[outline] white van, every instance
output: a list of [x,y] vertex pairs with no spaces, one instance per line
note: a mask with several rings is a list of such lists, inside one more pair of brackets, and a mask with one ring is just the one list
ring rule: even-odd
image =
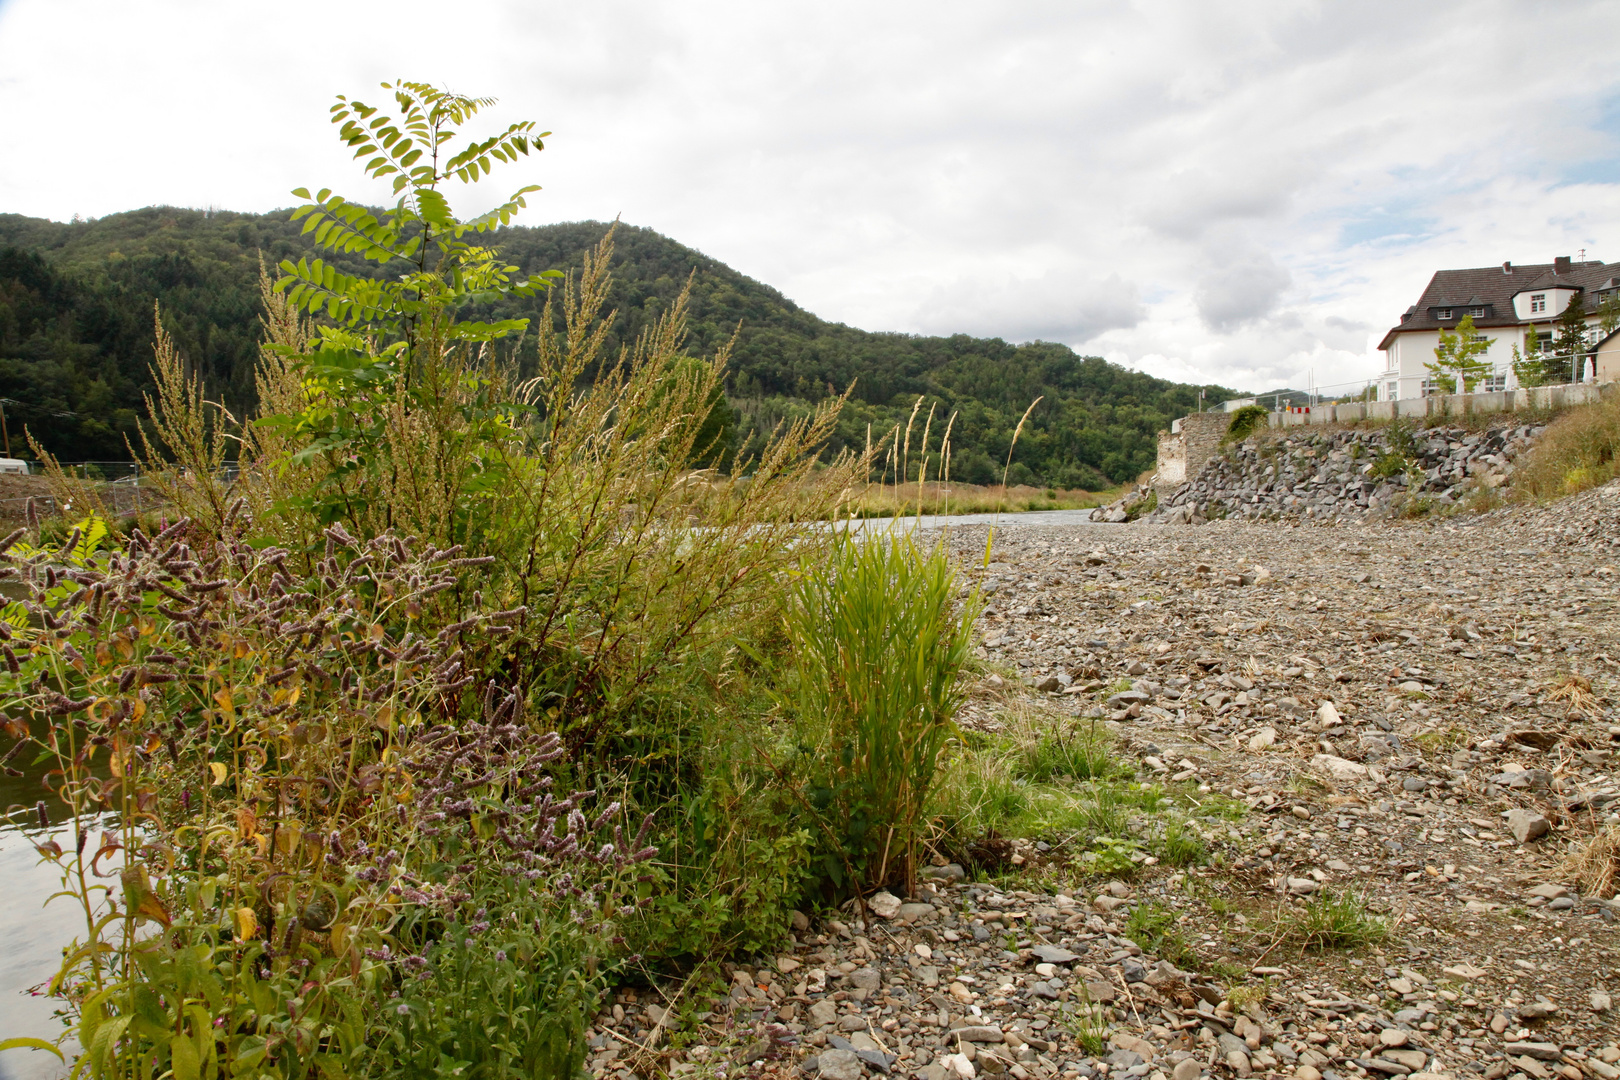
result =
[[0,474],[12,474],[29,475],[29,468],[25,461],[13,458],[0,457]]

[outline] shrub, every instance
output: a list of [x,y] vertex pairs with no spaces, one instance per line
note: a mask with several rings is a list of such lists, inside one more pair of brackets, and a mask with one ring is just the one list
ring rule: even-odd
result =
[[962,693],[957,676],[968,658],[978,594],[958,604],[954,570],[942,544],[921,552],[908,535],[867,540],[845,535],[822,565],[805,563],[793,591],[788,623],[795,675],[796,740],[804,762],[807,803],[830,850],[824,847],[822,870],[836,886],[878,886],[895,877],[912,885],[925,807]]
[[1383,480],[1393,478],[1407,472],[1412,465],[1411,459],[1397,452],[1391,451],[1385,451],[1377,456],[1374,461],[1369,475],[1375,479]]
[[1236,410],[1232,415],[1222,441],[1226,443],[1243,441],[1268,422],[1269,412],[1263,406],[1249,405]]
[[[104,551],[105,528],[87,521],[58,549],[18,549],[6,570],[28,589],[0,623],[7,664],[0,691],[37,726],[11,732],[55,759],[56,792],[75,820],[76,849],[40,848],[63,871],[64,897],[80,907],[86,929],[53,981],[93,1075],[227,1068],[239,1075],[361,1075],[390,987],[442,980],[447,954],[465,964],[478,955],[465,938],[446,954],[445,932],[491,930],[530,960],[528,1013],[501,1013],[527,1029],[502,1044],[514,1048],[510,1075],[566,1076],[590,979],[583,970],[588,939],[610,936],[620,872],[651,852],[600,836],[619,810],[613,803],[586,820],[591,791],[556,798],[547,765],[562,753],[558,737],[531,738],[517,696],[484,679],[465,659],[482,641],[511,633],[512,610],[445,619],[443,605],[472,560],[388,535],[360,542],[333,525],[310,577],[294,578],[287,550],[243,541],[237,503],[222,522],[233,535],[194,541],[184,520],[151,539],[136,530],[120,550]],[[548,896],[549,931],[533,921],[535,896]],[[91,846],[91,825],[111,813],[113,822]],[[116,871],[121,892],[96,882]]]

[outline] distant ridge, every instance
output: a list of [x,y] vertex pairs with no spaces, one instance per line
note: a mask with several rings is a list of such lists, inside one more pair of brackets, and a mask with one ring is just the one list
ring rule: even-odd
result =
[[[806,412],[818,400],[856,385],[832,448],[861,446],[906,420],[918,395],[936,408],[935,437],[954,412],[952,477],[977,484],[999,481],[1019,418],[1031,401],[1041,398],[1012,455],[1012,482],[1096,489],[1133,478],[1154,464],[1157,431],[1198,406],[1200,389],[1208,402],[1237,395],[1229,388],[1172,383],[1043,341],[1019,346],[998,339],[869,332],[819,319],[772,288],[648,228],[619,225],[614,266],[615,338],[627,341],[669,305],[695,270],[689,324],[692,351],[713,351],[738,333],[727,391],[737,415],[736,451],[746,455],[777,422]],[[284,210],[263,215],[151,207],[85,222],[64,223],[0,214],[0,395],[11,400],[7,416],[28,427],[49,449],[69,460],[123,459],[125,437],[134,438],[151,352],[151,306],[158,301],[181,349],[215,393],[238,415],[251,409],[260,311],[257,284],[261,252],[268,265],[312,251]],[[525,271],[576,267],[609,226],[598,221],[503,229],[492,242]],[[525,301],[480,313],[487,317],[539,317],[540,301]],[[355,260],[348,270],[377,275],[378,267]],[[532,356],[532,340],[516,359]]]

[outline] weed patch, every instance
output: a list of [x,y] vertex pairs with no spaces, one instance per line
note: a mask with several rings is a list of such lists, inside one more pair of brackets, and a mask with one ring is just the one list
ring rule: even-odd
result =
[[1144,950],[1155,954],[1179,966],[1196,966],[1197,959],[1175,928],[1177,917],[1174,912],[1155,903],[1138,903],[1130,912],[1123,929],[1124,935]]
[[1620,473],[1616,455],[1620,445],[1620,401],[1612,399],[1567,410],[1551,422],[1533,446],[1523,467],[1514,477],[1514,490],[1520,497],[1538,501],[1546,501],[1577,493],[1606,483]]
[[1307,951],[1362,948],[1383,942],[1391,936],[1387,920],[1369,913],[1364,896],[1324,889],[1278,921],[1278,930],[1281,937]]
[[1202,834],[1195,825],[1182,820],[1172,819],[1166,821],[1161,831],[1155,853],[1163,864],[1174,867],[1187,867],[1204,864],[1208,859],[1209,850]]
[[1082,991],[1073,1010],[1063,1013],[1063,1025],[1075,1043],[1084,1053],[1093,1057],[1101,1057],[1107,1050],[1108,1023],[1101,1006],[1093,1001]]

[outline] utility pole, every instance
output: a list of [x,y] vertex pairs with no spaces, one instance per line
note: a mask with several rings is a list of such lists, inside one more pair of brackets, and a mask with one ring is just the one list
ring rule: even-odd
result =
[[4,401],[0,398],[0,433],[4,434],[5,454],[9,459],[11,456],[11,449],[9,441],[9,430],[6,421],[4,409]]

